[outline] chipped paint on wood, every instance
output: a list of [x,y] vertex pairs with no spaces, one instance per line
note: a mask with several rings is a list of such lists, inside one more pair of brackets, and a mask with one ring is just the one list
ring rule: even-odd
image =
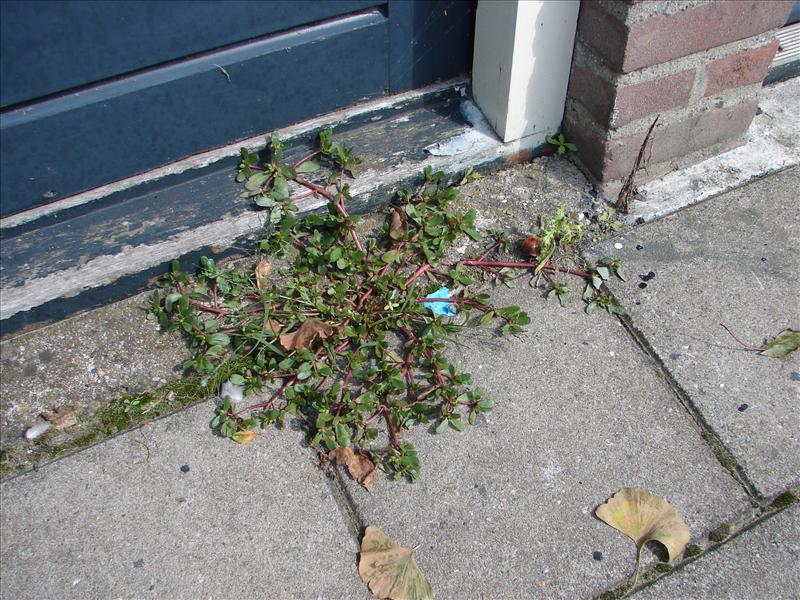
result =
[[194,155],[153,170],[115,182],[32,209],[0,219],[0,229],[13,228],[68,209],[85,205],[117,193],[172,176],[206,168],[231,157],[239,156],[240,148],[246,148],[249,152],[262,151],[266,146],[266,142],[274,132],[282,139],[288,140],[306,135],[312,132],[356,119],[367,114],[408,104],[430,95],[448,91],[452,89],[463,90],[468,84],[468,79],[458,78],[395,95],[360,103],[355,106],[339,110],[286,127],[262,133],[216,149]]
[[[433,105],[429,104],[405,111],[392,119],[385,118],[351,130],[342,131],[339,138],[358,149],[370,149],[365,167],[352,187],[354,198],[351,212],[362,213],[375,209],[391,200],[396,189],[418,182],[422,169],[428,165],[453,178],[469,167],[497,168],[544,145],[544,134],[536,134],[508,144],[501,143],[482,116],[470,124],[463,119],[463,108],[470,109],[474,106],[468,99],[466,108],[446,98]],[[172,260],[212,246],[229,247],[263,229],[263,214],[247,208],[238,212],[221,210],[216,220],[208,223],[194,223],[186,230],[168,220],[151,220],[150,224],[162,226],[161,233],[168,232],[168,236],[157,237],[141,243],[122,243],[122,239],[136,242],[146,230],[137,227],[117,229],[122,237],[103,246],[115,248],[81,260],[77,256],[71,265],[37,277],[27,277],[15,287],[4,289],[0,318],[4,321],[13,317],[22,324],[16,316],[61,298],[72,298],[69,305],[78,308],[84,295],[87,303],[98,296],[91,291],[115,285],[122,279],[138,281],[138,290],[147,284],[148,271]],[[469,132],[475,136],[475,142],[469,149],[455,156],[434,156],[424,151],[425,146],[435,143],[434,134],[444,141]],[[311,197],[297,203],[301,212],[322,209],[325,200]],[[439,123],[431,115],[438,115]],[[46,264],[45,256],[39,259]]]

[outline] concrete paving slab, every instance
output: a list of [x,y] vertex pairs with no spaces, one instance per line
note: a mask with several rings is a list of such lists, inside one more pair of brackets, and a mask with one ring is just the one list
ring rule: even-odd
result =
[[370,598],[357,575],[357,542],[311,452],[302,446],[300,431],[271,432],[244,448],[214,436],[207,426],[214,409],[209,401],[1,484],[2,530],[0,595],[3,599],[66,598]]
[[462,434],[451,430],[438,435],[416,430],[407,437],[416,444],[421,462],[420,480],[413,484],[378,479],[371,495],[347,479],[348,489],[365,524],[376,524],[403,546],[421,546],[416,557],[440,598],[574,598],[594,595],[624,580],[632,572],[636,551],[631,541],[593,517],[594,508],[624,486],[642,486],[668,498],[686,519],[695,537],[749,508],[743,490],[719,464],[653,366],[651,359],[636,347],[618,321],[606,314],[584,315],[577,299],[566,310],[546,301],[522,279],[517,289],[496,289],[492,296],[497,305],[518,305],[531,314],[534,324],[521,336],[500,340],[484,329],[463,331],[451,351],[495,403],[494,410]]
[[724,322],[747,345],[757,346],[786,328],[800,329],[800,221],[797,204],[800,170],[795,168],[752,183],[685,211],[634,229],[594,249],[594,255],[620,258],[626,271],[637,278],[635,283],[611,282],[611,290],[628,311],[632,321],[706,421],[738,461],[761,494],[771,496],[800,483],[800,419],[797,408],[800,397],[800,352],[781,360],[746,351],[719,325]]
[[665,600],[674,599],[709,600],[721,598],[748,600],[787,600],[797,598],[800,587],[800,512],[800,506],[795,505],[751,529],[695,562],[664,578],[633,596],[638,600]]
[[125,395],[149,391],[177,378],[182,364],[189,356],[179,335],[160,332],[156,321],[147,320],[148,293],[136,296],[0,342],[0,416],[0,443],[4,447],[18,442],[26,429],[35,423],[38,415],[44,410],[53,410],[65,405],[80,405],[82,421],[88,421],[88,415],[108,405],[109,400]]

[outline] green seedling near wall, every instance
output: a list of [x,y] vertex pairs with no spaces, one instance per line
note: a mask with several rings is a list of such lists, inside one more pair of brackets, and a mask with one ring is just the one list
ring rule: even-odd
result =
[[556,136],[546,136],[546,142],[556,147],[556,151],[559,156],[564,156],[568,151],[577,152],[577,146],[574,144],[567,141],[563,133],[560,133]]

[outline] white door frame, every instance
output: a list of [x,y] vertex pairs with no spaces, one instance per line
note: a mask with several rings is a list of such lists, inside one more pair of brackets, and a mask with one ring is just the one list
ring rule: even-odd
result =
[[563,116],[580,3],[580,0],[479,0],[477,8],[472,80],[473,97],[495,131],[504,142],[516,140],[536,134],[542,138],[557,131],[560,127]]

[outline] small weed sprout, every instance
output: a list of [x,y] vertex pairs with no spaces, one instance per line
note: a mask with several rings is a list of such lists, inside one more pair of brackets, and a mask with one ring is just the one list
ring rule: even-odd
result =
[[560,133],[556,136],[546,136],[546,142],[556,147],[557,156],[564,156],[568,151],[573,152],[577,152],[577,146],[574,144],[567,141],[563,133]]

